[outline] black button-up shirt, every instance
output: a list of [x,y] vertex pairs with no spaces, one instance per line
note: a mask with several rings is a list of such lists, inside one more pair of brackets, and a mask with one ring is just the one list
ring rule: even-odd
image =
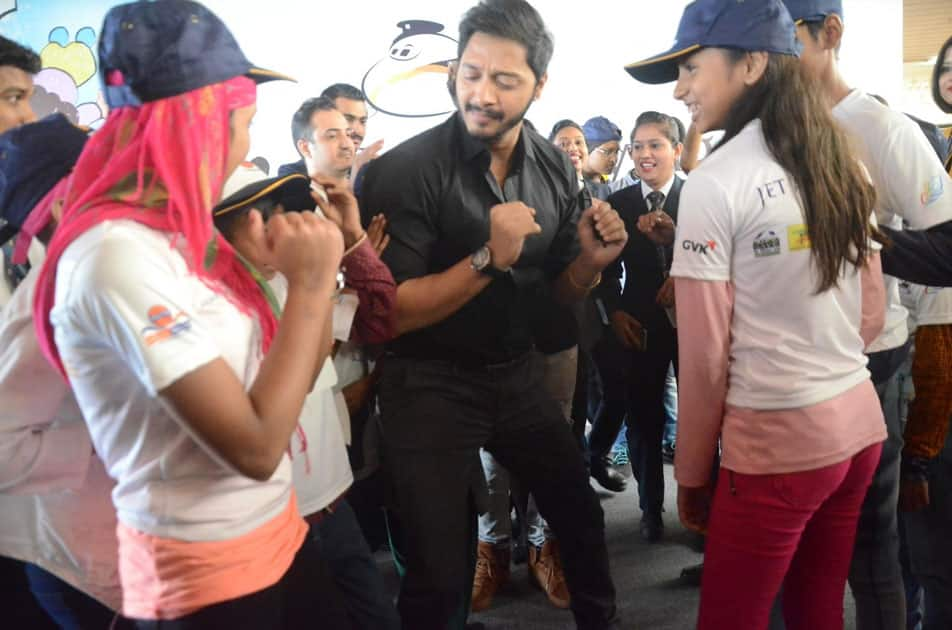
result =
[[512,158],[509,173],[501,188],[490,170],[491,156],[486,145],[468,134],[458,114],[453,114],[447,121],[399,145],[369,165],[362,187],[361,206],[365,221],[379,212],[386,215],[391,242],[382,255],[398,284],[411,279],[445,271],[483,246],[490,237],[490,209],[495,205],[518,200],[536,210],[536,220],[543,233],[528,237],[510,278],[495,280],[461,309],[440,323],[403,335],[392,343],[391,350],[401,356],[452,361],[463,364],[486,365],[509,361],[531,350],[533,343],[529,306],[547,282],[554,280],[579,253],[576,223],[579,215],[576,175],[567,157],[536,132],[524,127]]

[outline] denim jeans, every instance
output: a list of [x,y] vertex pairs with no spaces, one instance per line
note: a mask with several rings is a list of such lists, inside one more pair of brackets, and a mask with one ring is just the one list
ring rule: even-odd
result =
[[354,623],[355,628],[367,630],[396,630],[400,628],[400,620],[390,595],[387,590],[352,509],[346,500],[340,503],[333,513],[328,514],[316,525],[311,526],[310,535],[318,546],[328,566],[350,616]]
[[665,383],[664,405],[665,415],[665,421],[663,439],[663,444],[667,446],[671,446],[675,444],[677,428],[677,402],[678,390],[677,381],[673,362],[669,367]]
[[903,400],[899,367],[907,355],[911,344],[907,343],[902,347],[870,355],[870,369],[874,376],[874,383],[882,405],[888,436],[883,445],[880,461],[865,499],[859,521],[849,579],[849,583],[856,602],[856,630],[895,630],[906,626],[905,592],[899,558],[899,540],[897,507],[899,484],[900,462],[903,440],[900,419]]
[[[62,630],[82,630],[96,628],[109,628],[113,621],[118,615],[100,602],[70,585],[56,576],[33,564],[26,564],[25,569],[30,589],[37,601]],[[122,628],[126,622],[118,620],[116,628]]]

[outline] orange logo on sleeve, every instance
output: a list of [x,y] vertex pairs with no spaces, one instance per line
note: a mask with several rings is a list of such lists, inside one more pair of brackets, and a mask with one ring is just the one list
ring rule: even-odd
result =
[[169,308],[161,305],[154,305],[148,309],[147,314],[152,324],[143,328],[142,335],[147,346],[151,346],[157,343],[164,341],[190,329],[191,321],[182,311],[173,316]]

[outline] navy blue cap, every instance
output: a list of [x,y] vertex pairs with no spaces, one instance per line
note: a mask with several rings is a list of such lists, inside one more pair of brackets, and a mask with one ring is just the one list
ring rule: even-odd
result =
[[686,7],[678,27],[674,45],[667,51],[644,60],[627,65],[626,70],[636,79],[644,83],[655,84],[677,81],[679,61],[684,57],[704,47],[718,47],[738,49],[748,51],[761,51],[798,56],[800,50],[793,21],[781,0],[696,0]]
[[0,135],[0,214],[6,223],[3,241],[7,240],[16,233],[36,205],[60,180],[71,172],[88,138],[87,132],[72,124],[63,114],[53,114],[35,122],[14,128]]
[[842,0],[783,0],[793,20],[797,24],[825,19],[829,14],[836,14],[842,17],[843,15]]
[[622,132],[620,128],[606,118],[601,116],[597,116],[590,119],[583,124],[582,131],[586,142],[592,145],[598,145],[613,141],[620,141],[622,138]]
[[216,15],[199,3],[189,0],[163,0],[155,2],[134,2],[113,7],[104,19],[99,46],[100,71],[104,86],[104,97],[109,107],[138,106],[144,103],[174,96],[239,76],[247,76],[259,83],[277,79],[294,80],[284,75],[255,67],[245,56],[229,29]]

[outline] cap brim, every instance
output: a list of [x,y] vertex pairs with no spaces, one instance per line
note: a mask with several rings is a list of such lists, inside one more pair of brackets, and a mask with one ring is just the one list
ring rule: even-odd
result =
[[221,202],[213,209],[213,216],[218,217],[253,203],[274,193],[289,184],[298,180],[308,181],[307,177],[299,173],[294,173],[286,176],[266,179],[244,187]]
[[294,78],[274,71],[256,67],[251,67],[246,73],[247,77],[260,84],[261,83],[277,80],[282,80],[294,82],[298,82]]
[[651,84],[661,84],[676,81],[678,76],[678,61],[702,47],[697,44],[685,47],[676,47],[666,52],[647,59],[629,64],[624,68],[632,77],[641,82]]

